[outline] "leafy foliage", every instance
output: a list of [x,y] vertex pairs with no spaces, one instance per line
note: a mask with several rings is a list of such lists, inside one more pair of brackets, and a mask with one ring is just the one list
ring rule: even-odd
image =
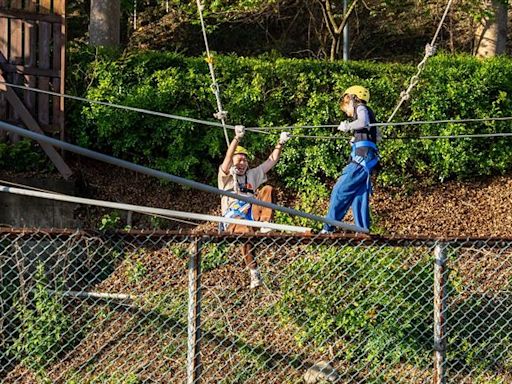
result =
[[14,144],[10,145],[6,143],[0,143],[0,167],[7,170],[14,171],[42,171],[51,169],[53,167],[42,151],[38,148],[35,148],[36,145],[29,140],[22,140]]
[[65,338],[69,336],[71,321],[70,317],[64,310],[63,305],[56,294],[52,295],[48,290],[43,264],[39,264],[36,273],[36,282],[31,303],[25,303],[20,300],[15,304],[16,311],[15,322],[19,322],[18,337],[9,348],[8,353],[38,373],[44,375],[43,370],[46,365],[51,362],[48,356],[56,356],[61,349]]
[[[297,329],[295,336],[299,344],[313,343],[316,347],[331,345],[342,336],[343,344],[336,346],[343,359],[365,360],[370,364],[380,364],[383,359],[396,362],[405,354],[420,361],[427,356],[429,330],[424,328],[431,311],[428,295],[430,291],[430,281],[428,261],[417,263],[413,269],[402,268],[400,264],[414,258],[414,254],[395,253],[392,249],[382,250],[369,248],[362,250],[349,247],[338,249],[326,246],[323,250],[318,250],[307,257],[293,262],[285,273],[282,287],[284,294],[276,306],[275,313],[283,323],[296,325]],[[329,271],[328,275],[321,271]]]
[[[414,71],[410,66],[364,62],[334,63],[266,57],[261,59],[218,56],[215,62],[224,108],[229,112],[228,122],[254,126],[309,125],[334,124],[345,118],[338,109],[337,103],[344,89],[355,82],[368,87],[372,92],[371,106],[381,120],[385,120],[395,105],[401,91]],[[80,113],[71,114],[73,134],[79,144],[185,177],[213,180],[225,147],[222,129],[98,105],[81,105]],[[189,58],[173,53],[143,52],[114,59],[109,55],[98,54],[82,66],[90,85],[85,93],[88,98],[196,118],[209,118],[217,108],[206,63],[198,58]],[[512,159],[507,138],[469,139],[411,140],[421,135],[486,133],[508,131],[508,125],[503,121],[465,124],[442,124],[389,127],[382,129],[386,139],[380,145],[383,169],[378,179],[382,184],[402,183],[413,178],[433,181],[504,173],[511,169]],[[408,106],[401,109],[394,121],[500,117],[511,115],[512,61],[505,57],[481,61],[465,56],[439,56],[430,60]],[[290,141],[277,168],[282,184],[298,191],[312,190],[337,177],[349,154],[348,138],[341,135],[339,140],[295,138]],[[244,142],[256,155],[255,163],[265,159],[279,132],[271,135],[248,134]],[[295,135],[332,135],[334,130],[320,127],[293,129]]]

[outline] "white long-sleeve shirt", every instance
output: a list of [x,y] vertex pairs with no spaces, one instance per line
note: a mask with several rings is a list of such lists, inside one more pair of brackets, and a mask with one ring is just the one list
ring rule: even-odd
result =
[[370,122],[370,118],[368,110],[366,106],[362,105],[358,105],[356,109],[356,114],[357,118],[353,121],[348,123],[342,122],[340,125],[340,130],[346,132],[358,130],[369,126]]

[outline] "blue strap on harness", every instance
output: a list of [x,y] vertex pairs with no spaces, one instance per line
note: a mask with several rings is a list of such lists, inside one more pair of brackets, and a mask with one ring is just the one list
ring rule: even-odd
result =
[[[375,143],[371,141],[368,140],[358,141],[352,144],[351,158],[361,157],[356,155],[356,149],[363,147],[367,147],[372,149],[377,153],[377,147]],[[361,165],[369,175],[372,169],[376,166],[379,160],[377,155],[375,157],[369,160],[362,159],[361,161],[357,161],[357,164]]]
[[[224,215],[224,217],[229,218],[240,217],[246,220],[253,220],[252,215],[252,204],[248,203],[238,200],[237,199],[236,203],[232,204],[237,208],[228,208],[227,212]],[[225,223],[222,223],[223,230],[226,230],[229,224]],[[243,212],[248,206],[247,213]]]

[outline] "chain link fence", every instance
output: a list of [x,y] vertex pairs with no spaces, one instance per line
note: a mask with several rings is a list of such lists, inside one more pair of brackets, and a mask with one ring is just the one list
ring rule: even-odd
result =
[[[102,233],[69,231],[7,230],[0,232],[0,378],[3,383],[317,383],[512,383],[512,240],[447,240],[267,235],[237,236],[198,234],[128,232]],[[250,242],[265,283],[257,289],[249,289],[249,274],[241,254],[241,246]]]

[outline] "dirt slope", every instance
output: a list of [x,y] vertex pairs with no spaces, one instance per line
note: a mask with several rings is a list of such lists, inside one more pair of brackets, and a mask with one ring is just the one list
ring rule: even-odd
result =
[[[469,237],[512,236],[512,175],[508,175],[470,182],[449,181],[439,185],[428,187],[417,187],[412,191],[405,191],[401,189],[376,187],[371,203],[374,223],[373,232],[385,235],[410,236],[448,236]],[[82,170],[77,193],[83,196],[125,203],[218,215],[220,212],[219,199],[212,194],[178,187],[169,183],[163,183],[153,178],[112,166],[85,159],[73,163],[73,168]],[[193,228],[185,224],[134,215],[132,225],[136,228],[147,228],[153,225],[166,229]],[[100,216],[111,211],[97,208],[81,207],[75,214],[83,220],[85,227],[98,227]],[[291,205],[287,202],[283,202],[286,192],[277,187],[278,204]],[[196,229],[215,229],[217,225],[210,223],[201,225]],[[326,213],[328,201],[323,204],[323,210],[315,213],[322,216]],[[8,179],[14,176],[3,173],[2,177]],[[350,213],[345,220],[351,221]]]
[[[375,223],[374,230],[385,235],[414,236],[448,236],[473,237],[512,236],[512,175],[471,182],[450,181],[433,187],[417,187],[413,192],[406,192],[402,190],[376,187],[371,204]],[[216,197],[208,193],[189,190],[173,189],[173,185],[163,185],[154,179],[138,175],[128,171],[116,169],[104,170],[103,166],[88,161],[82,168],[85,181],[89,180],[88,192],[98,198],[129,203],[211,214],[219,214],[219,203]],[[284,191],[278,189],[278,200],[282,200]],[[200,228],[215,228],[215,225],[204,225]],[[169,223],[170,228],[175,228],[176,224]],[[316,213],[323,216],[326,211]],[[142,220],[139,225],[145,225]]]

